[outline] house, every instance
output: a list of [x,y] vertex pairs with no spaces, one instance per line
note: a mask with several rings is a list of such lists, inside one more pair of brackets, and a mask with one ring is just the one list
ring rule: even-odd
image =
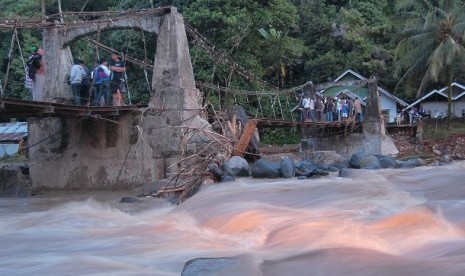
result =
[[[383,115],[387,118],[387,122],[393,123],[396,119],[397,111],[405,108],[408,104],[404,101],[390,93],[386,90],[379,86],[378,87],[378,91],[380,96],[380,100],[381,108]],[[359,97],[362,101],[365,106],[366,102],[368,93],[368,87],[360,87],[353,85],[355,86],[340,86],[332,87],[319,92],[322,96],[332,97],[330,98],[339,97],[342,95],[352,98]],[[349,69],[343,73],[337,78],[333,82],[346,81],[356,81],[358,80],[365,81],[368,79],[363,76]]]
[[27,122],[16,122],[12,123],[0,123],[0,158],[11,156],[21,152],[22,148],[23,149],[28,136],[28,129]]
[[[444,117],[447,115],[448,107],[448,87],[445,87],[437,91],[436,89],[426,94],[422,97],[406,107],[404,110],[408,110],[414,107],[418,109],[423,109],[432,117]],[[452,114],[456,117],[465,117],[465,86],[455,82],[451,84],[452,88]]]

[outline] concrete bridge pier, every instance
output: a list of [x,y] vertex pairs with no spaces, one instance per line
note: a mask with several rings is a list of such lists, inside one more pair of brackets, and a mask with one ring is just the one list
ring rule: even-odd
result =
[[302,150],[307,151],[335,151],[340,154],[344,155],[348,157],[357,152],[362,152],[368,155],[385,155],[396,156],[399,152],[390,136],[386,135],[386,127],[384,119],[382,115],[377,83],[376,78],[372,78],[367,81],[368,93],[364,117],[362,124],[362,130],[357,129],[357,132],[348,133],[341,135],[336,135],[324,138],[318,137],[318,133],[317,129],[304,130],[301,145]]
[[364,138],[366,142],[364,145],[364,153],[374,155],[378,154],[396,156],[399,152],[390,136],[386,135],[386,122],[382,114],[377,82],[376,78],[372,77],[367,82],[368,87],[367,104],[365,111],[365,117],[362,125]]
[[173,166],[179,159],[183,146],[182,141],[189,141],[187,154],[195,152],[200,144],[205,143],[205,137],[185,135],[187,129],[210,129],[208,122],[200,117],[201,108],[201,92],[196,88],[190,56],[183,17],[177,12],[175,8],[171,8],[171,12],[166,14],[162,19],[159,29],[152,84],[153,95],[148,106],[157,111],[146,113],[143,125],[147,135],[146,139],[153,150],[153,156],[159,170],[158,178],[164,178],[177,171],[177,167]]
[[46,72],[45,77],[45,89],[43,97],[43,101],[50,102],[68,102],[72,97],[71,87],[66,82],[66,76],[69,72],[72,65],[73,57],[69,46],[64,46],[63,35],[63,31],[57,28],[45,28],[43,36],[43,46],[45,53],[43,59],[45,63],[45,68]]
[[[67,189],[131,189],[146,183],[166,178],[178,171],[177,163],[183,154],[195,153],[210,141],[198,132],[190,133],[186,130],[210,129],[210,124],[200,116],[201,110],[201,93],[196,89],[183,18],[174,8],[170,8],[163,16],[155,18],[151,21],[144,17],[143,22],[153,22],[149,27],[158,32],[157,45],[152,82],[153,95],[147,110],[106,118],[84,117],[50,118],[30,119],[29,132],[29,142],[33,147],[29,148],[31,178],[34,188]],[[64,46],[77,37],[93,32],[99,27],[95,26],[87,30],[77,29],[74,33],[70,30],[60,36],[59,30],[54,29],[46,30],[44,36],[45,50],[55,54],[44,57],[48,68],[46,100],[51,101],[58,98],[71,99],[71,92],[64,79],[71,65],[71,54],[68,48]],[[119,22],[118,27],[138,25],[133,19],[126,22]],[[115,27],[107,22],[109,28]],[[63,36],[67,37],[63,42]]]

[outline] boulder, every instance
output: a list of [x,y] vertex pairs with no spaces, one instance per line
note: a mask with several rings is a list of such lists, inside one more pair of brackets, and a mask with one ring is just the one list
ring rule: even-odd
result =
[[316,164],[316,168],[321,170],[328,171],[330,170],[330,166],[329,165],[321,164]]
[[216,180],[218,180],[222,179],[223,175],[223,172],[218,165],[219,164],[214,163],[210,163],[207,168],[212,173]]
[[220,275],[224,276],[247,275],[260,275],[259,268],[255,263],[252,257],[242,256],[236,257],[212,258],[198,258],[190,260],[186,262],[182,271],[181,276],[215,276]]
[[427,165],[426,161],[420,158],[416,157],[412,158],[411,158],[407,160],[406,159],[406,164],[411,167],[414,167],[423,166]]
[[381,168],[385,169],[388,168],[395,168],[397,167],[396,160],[390,156],[380,155],[375,156],[377,157]]
[[396,160],[396,163],[397,167],[402,168],[409,168],[421,166],[424,166],[428,163],[422,159],[417,157],[413,157],[403,161]]
[[327,176],[329,175],[329,171],[319,169],[315,169],[313,172],[312,177],[317,176]]
[[312,171],[316,169],[317,169],[317,165],[313,162],[311,160],[305,159],[306,160],[299,161],[295,166],[297,169],[303,172],[307,172]]
[[362,156],[359,161],[360,167],[360,168],[365,169],[379,169],[381,168],[380,163],[377,157],[372,155],[368,155],[370,156]]
[[361,152],[357,152],[353,154],[352,153],[351,157],[348,162],[349,167],[357,169],[359,169],[361,168],[360,163],[360,159],[365,155]]
[[299,177],[301,176],[303,177],[307,177],[307,178],[312,176],[314,171],[317,169],[317,165],[315,164],[310,160],[306,159],[306,160],[299,161],[295,166],[295,175]]
[[32,190],[32,185],[28,177],[23,174],[21,168],[17,166],[7,165],[0,168],[0,197],[27,197],[31,196]]
[[341,163],[334,163],[330,164],[330,167],[335,168],[337,168],[339,171],[339,175],[340,177],[341,173],[343,170],[348,168],[345,164]]
[[247,161],[243,158],[238,156],[234,156],[227,161],[226,160],[226,165],[230,167],[233,173],[233,176],[248,176],[250,175],[249,170],[249,165]]
[[329,166],[327,172],[328,170],[328,172],[330,176],[334,176],[336,177],[340,175],[340,171],[337,167]]
[[358,169],[349,168],[345,168],[340,172],[340,176],[346,178],[354,178],[358,176],[359,174],[359,173]]
[[235,179],[233,176],[227,175],[225,175],[221,178],[220,183],[228,182],[232,182],[236,180]]
[[281,177],[280,166],[280,164],[276,163],[272,163],[263,159],[258,159],[252,166],[252,177],[259,178],[277,178]]
[[222,166],[223,176],[229,176],[234,177],[234,173],[230,166],[225,162],[224,162]]
[[313,156],[311,156],[315,163],[328,165],[334,163],[341,163],[344,161],[344,157],[336,152],[337,151],[316,151],[311,154]]
[[281,158],[280,164],[281,176],[285,178],[293,178],[295,175],[295,168],[293,162],[288,158],[283,158],[282,160]]
[[298,169],[295,169],[295,176],[296,176],[300,179],[307,178],[311,177],[313,175],[313,171],[315,170],[307,171],[302,171]]

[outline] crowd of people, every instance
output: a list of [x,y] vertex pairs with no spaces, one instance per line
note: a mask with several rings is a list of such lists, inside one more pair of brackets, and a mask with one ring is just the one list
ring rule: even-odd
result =
[[119,106],[124,105],[124,94],[127,89],[126,88],[125,74],[126,68],[124,63],[116,53],[112,53],[110,62],[106,58],[102,58],[96,62],[92,71],[91,71],[84,65],[82,61],[77,59],[75,60],[70,72],[70,82],[73,94],[73,103],[76,105],[112,106]]
[[336,97],[335,98],[321,97],[312,98],[308,95],[302,95],[300,98],[299,104],[301,112],[301,117],[302,121],[321,122],[336,122],[334,121],[345,122],[354,121],[361,122],[363,119],[363,113],[361,100],[357,97],[354,99],[347,97],[340,98]]
[[416,107],[412,107],[409,111],[405,110],[397,113],[396,122],[397,125],[400,125],[404,123],[406,117],[407,119],[407,116],[409,120],[409,124],[412,125],[423,118],[430,117],[430,115],[422,108],[417,109]]
[[[110,61],[104,58],[96,61],[92,70],[87,67],[81,59],[74,59],[73,64],[70,69],[68,82],[71,87],[72,93],[72,104],[77,105],[112,106],[119,106],[124,105],[124,94],[127,90],[125,76],[126,69],[124,61],[115,53],[112,53]],[[33,101],[42,101],[45,82],[45,65],[43,58],[45,52],[42,48],[32,47],[32,53],[28,59],[26,71],[25,87],[31,90]]]

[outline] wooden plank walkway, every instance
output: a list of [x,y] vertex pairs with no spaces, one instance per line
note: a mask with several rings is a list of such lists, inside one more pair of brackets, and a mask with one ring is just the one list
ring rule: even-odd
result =
[[355,124],[351,121],[343,122],[335,121],[337,122],[314,122],[308,121],[304,122],[300,121],[291,121],[271,119],[256,119],[258,120],[257,125],[259,127],[303,127],[326,128],[338,128],[354,125],[358,125],[361,123],[355,123]]
[[24,117],[48,117],[71,116],[79,117],[84,116],[116,116],[121,114],[140,110],[147,106],[143,105],[121,106],[116,107],[112,106],[104,107],[93,106],[75,105],[56,103],[12,99],[0,99],[0,116],[5,118]]

